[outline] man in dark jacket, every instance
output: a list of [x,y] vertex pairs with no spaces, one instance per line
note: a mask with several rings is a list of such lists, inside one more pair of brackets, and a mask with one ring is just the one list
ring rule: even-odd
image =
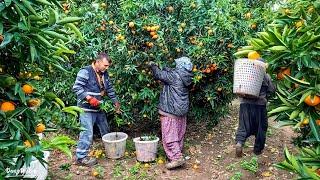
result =
[[92,142],[93,134],[93,125],[96,123],[100,130],[101,137],[102,136],[108,133],[108,126],[105,113],[100,110],[99,106],[104,96],[107,95],[111,98],[118,112],[120,109],[120,104],[118,100],[109,78],[107,70],[111,64],[112,61],[106,53],[101,53],[95,61],[89,66],[84,67],[79,71],[77,75],[76,80],[73,86],[73,90],[77,96],[77,105],[83,109],[84,113],[80,114],[80,125],[86,129],[80,133],[79,140],[77,146],[76,152],[77,164],[81,165],[90,166],[95,165],[98,161],[94,158],[87,157],[90,146]]
[[160,95],[160,101],[158,106],[158,110],[160,115],[163,147],[170,162],[166,164],[166,169],[172,169],[181,166],[185,163],[184,158],[182,154],[183,144],[183,140],[186,129],[186,125],[187,115],[189,108],[189,91],[188,87],[192,82],[193,73],[192,72],[192,68],[193,66],[189,58],[185,57],[182,57],[175,60],[176,64],[176,68],[174,69],[165,68],[162,70],[151,61],[150,64],[155,79],[159,80],[163,83],[163,87],[162,91]]
[[[247,138],[252,135],[255,135],[254,154],[259,155],[261,154],[265,146],[267,127],[268,129],[268,122],[266,104],[267,106],[267,97],[271,95],[271,94],[275,92],[275,87],[272,82],[270,76],[266,73],[265,73],[262,85],[260,90],[259,97],[254,98],[252,97],[240,97],[240,105],[239,120],[239,124],[236,136],[236,157],[242,157],[243,153],[242,148]],[[260,61],[265,62],[261,58]]]

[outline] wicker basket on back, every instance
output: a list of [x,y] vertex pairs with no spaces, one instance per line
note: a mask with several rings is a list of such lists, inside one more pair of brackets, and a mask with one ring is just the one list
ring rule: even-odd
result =
[[265,63],[258,60],[252,60],[246,59],[242,58],[244,59],[237,59],[235,62],[234,71],[233,88],[233,92],[238,95],[240,96],[251,97],[255,97],[259,96],[260,91],[262,83],[264,78],[265,72]]

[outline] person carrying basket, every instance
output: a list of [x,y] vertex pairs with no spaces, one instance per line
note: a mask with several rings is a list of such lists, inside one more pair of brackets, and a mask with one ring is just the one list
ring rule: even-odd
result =
[[[236,135],[236,147],[235,149],[236,153],[236,157],[242,157],[243,155],[242,150],[247,138],[252,135],[255,135],[254,154],[259,155],[261,154],[265,146],[267,127],[268,129],[268,122],[266,104],[267,106],[268,97],[275,92],[275,87],[271,80],[271,76],[265,73],[259,95],[256,97],[248,96],[244,95],[240,96],[240,101],[239,122],[238,129]],[[264,62],[264,60],[260,58],[259,61]]]

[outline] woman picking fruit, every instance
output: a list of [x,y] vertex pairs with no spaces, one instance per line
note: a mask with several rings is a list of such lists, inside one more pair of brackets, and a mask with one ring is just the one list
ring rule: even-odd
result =
[[154,78],[161,81],[164,85],[162,91],[160,95],[160,101],[158,106],[160,117],[161,122],[162,140],[163,146],[167,156],[169,158],[170,162],[166,164],[166,169],[173,169],[184,165],[185,161],[182,153],[183,145],[183,141],[186,129],[187,114],[189,110],[189,86],[192,82],[193,73],[192,72],[193,65],[190,59],[186,57],[182,57],[175,60],[176,65],[175,69],[165,68],[162,70],[153,62],[149,63],[153,72]]

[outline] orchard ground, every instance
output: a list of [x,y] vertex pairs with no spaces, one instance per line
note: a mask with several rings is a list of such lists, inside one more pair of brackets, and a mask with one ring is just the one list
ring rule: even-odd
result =
[[[184,153],[188,159],[186,165],[182,168],[171,171],[167,170],[162,163],[158,161],[145,165],[144,163],[138,164],[135,158],[133,148],[127,148],[127,155],[119,160],[112,160],[104,158],[99,158],[99,165],[96,167],[83,167],[75,165],[74,160],[69,159],[63,154],[57,151],[52,152],[49,161],[49,179],[96,179],[92,172],[100,168],[104,173],[100,179],[196,179],[201,180],[210,179],[244,179],[291,179],[296,176],[286,171],[280,170],[274,167],[274,164],[283,160],[283,150],[285,146],[292,150],[293,146],[291,143],[291,139],[294,135],[290,128],[275,128],[276,124],[273,120],[269,119],[269,127],[267,135],[267,144],[263,154],[258,157],[258,169],[250,171],[245,169],[243,164],[257,157],[252,153],[254,137],[250,137],[244,149],[245,156],[242,158],[235,158],[234,147],[234,140],[235,134],[238,124],[239,101],[232,101],[230,114],[225,118],[216,126],[208,131],[203,125],[189,124],[186,135]],[[94,148],[104,150],[103,145],[100,139],[94,141]],[[165,155],[160,147],[159,154],[160,158]]]

